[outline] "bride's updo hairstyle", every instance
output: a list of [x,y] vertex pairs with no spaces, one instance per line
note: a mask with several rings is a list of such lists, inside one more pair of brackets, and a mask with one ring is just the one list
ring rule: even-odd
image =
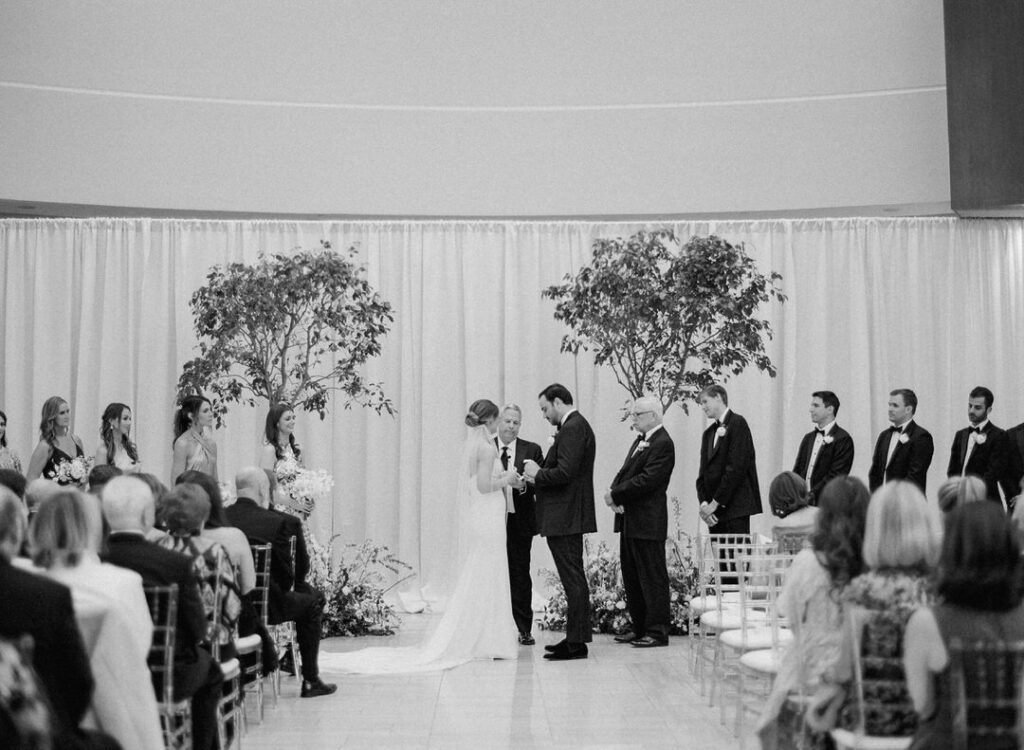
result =
[[465,417],[465,424],[469,427],[477,427],[498,416],[499,412],[498,405],[487,399],[480,399],[475,401],[471,404]]

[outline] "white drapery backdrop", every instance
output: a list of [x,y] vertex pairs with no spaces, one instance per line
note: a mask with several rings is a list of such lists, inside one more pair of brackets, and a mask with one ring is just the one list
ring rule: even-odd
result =
[[[320,537],[384,542],[419,571],[419,583],[446,590],[455,535],[452,467],[460,453],[465,405],[476,398],[518,402],[524,409],[523,437],[544,444],[550,431],[537,410],[536,393],[551,381],[567,384],[598,435],[595,486],[605,488],[632,442],[619,411],[626,397],[609,373],[558,351],[563,330],[540,291],[586,264],[594,238],[628,235],[642,228],[670,226],[680,238],[711,233],[744,243],[763,271],[778,270],[789,301],[764,308],[776,334],[769,347],[778,378],[751,371],[728,383],[732,408],[748,417],[754,435],[763,496],[773,475],[791,466],[801,437],[809,428],[807,408],[812,390],[833,389],[843,401],[838,418],[857,443],[853,473],[866,478],[875,436],[886,424],[886,396],[893,387],[913,387],[920,399],[918,421],[935,435],[937,449],[929,476],[930,496],[944,476],[953,432],[966,422],[967,391],[976,384],[988,385],[996,394],[993,422],[1006,428],[1024,420],[1024,221],[917,218],[636,224],[579,222],[281,222],[102,219],[98,220],[0,220],[0,310],[3,314],[0,407],[8,414],[8,440],[26,462],[38,438],[40,407],[49,395],[60,394],[71,403],[74,429],[91,453],[98,443],[99,417],[107,402],[123,401],[134,409],[136,439],[146,469],[168,480],[175,387],[182,363],[195,355],[188,299],[213,264],[255,260],[258,254],[316,247],[321,238],[340,248],[357,245],[370,281],[395,308],[396,319],[381,356],[367,367],[368,378],[381,381],[399,410],[394,418],[334,404],[326,421],[300,413],[297,431],[307,465],[331,471],[337,483],[332,501],[317,508],[311,521]],[[695,406],[687,416],[674,406],[665,417],[678,451],[671,492],[682,500],[684,530],[698,528],[694,487],[703,417]],[[217,435],[222,479],[256,460],[265,412],[236,406]],[[612,540],[612,519],[598,497],[599,538]],[[551,566],[544,545],[537,543],[534,567]],[[768,528],[768,516],[760,516],[754,528]]]

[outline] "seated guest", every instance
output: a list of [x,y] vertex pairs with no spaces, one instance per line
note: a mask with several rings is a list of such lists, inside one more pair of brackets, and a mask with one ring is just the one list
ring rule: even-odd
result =
[[[904,651],[904,661],[907,684],[920,723],[911,748],[917,750],[947,748],[953,735],[951,696],[953,691],[947,646],[954,638],[969,643],[1024,640],[1024,606],[1021,602],[1020,578],[1022,569],[1021,552],[1012,527],[1001,507],[991,503],[972,503],[954,508],[948,517],[939,565],[936,592],[941,601],[932,607],[917,610],[907,622]],[[987,748],[1017,748],[1016,737],[991,738],[983,745]],[[971,719],[985,720],[972,713]]]
[[27,482],[24,476],[19,472],[13,469],[0,469],[0,485],[9,489],[20,499],[24,500],[25,491]]
[[191,560],[187,557],[146,540],[145,535],[152,527],[155,513],[154,499],[147,485],[136,477],[120,476],[110,481],[104,489],[102,499],[103,513],[111,529],[105,561],[140,573],[145,585],[178,585],[178,605],[173,683],[175,700],[192,699],[193,745],[196,750],[208,750],[216,745],[216,709],[223,679],[218,665],[201,645],[207,638],[207,622]]
[[91,494],[99,495],[103,487],[112,479],[117,476],[121,476],[124,472],[116,466],[105,464],[93,466],[88,475],[88,489]]
[[979,477],[971,475],[949,477],[940,487],[937,496],[939,509],[944,513],[948,513],[955,508],[968,502],[988,499],[988,491],[984,481]]
[[118,659],[100,658],[95,674],[96,684],[93,706],[101,726],[127,748],[161,748],[162,741],[155,697],[150,695],[141,701],[131,694],[140,688],[147,689],[150,682],[147,660],[152,638],[152,624],[140,574],[102,562],[97,555],[102,531],[98,498],[71,488],[63,489],[44,500],[30,528],[30,545],[33,563],[49,577],[71,589],[74,606],[79,613],[98,608],[103,612],[105,629],[116,634]]
[[[210,503],[204,490],[195,484],[180,484],[162,498],[156,512],[168,534],[158,541],[161,546],[184,554],[192,560],[200,586],[207,619],[210,624],[210,636],[218,646],[218,658],[222,662],[235,656],[233,642],[240,611],[240,594],[235,572],[227,553],[221,545],[199,535],[210,512]],[[222,587],[219,606],[215,612],[216,597],[215,590],[218,585]]]
[[25,511],[20,500],[6,488],[0,488],[0,602],[0,636],[11,640],[28,634],[33,640],[33,666],[46,693],[52,716],[54,748],[119,748],[118,742],[107,736],[83,730],[79,727],[92,696],[94,682],[84,643],[76,623],[71,593],[67,587],[10,565],[10,561],[23,544],[26,527]]
[[846,587],[863,570],[862,548],[867,510],[870,496],[866,487],[859,479],[843,475],[829,481],[820,492],[815,529],[810,537],[811,547],[798,553],[787,573],[786,580],[777,605],[793,633],[793,639],[784,652],[772,690],[760,720],[758,732],[765,747],[817,747],[825,744],[823,736],[801,738],[803,696],[811,695],[823,684],[832,679],[840,656],[844,619],[842,595]]
[[[270,509],[269,481],[262,469],[251,467],[239,472],[236,478],[237,501],[225,510],[229,521],[245,533],[251,544],[272,544],[271,579],[269,594],[269,617],[270,625],[295,620],[302,665],[301,697],[314,697],[331,694],[336,690],[336,685],[325,683],[319,678],[318,657],[322,614],[325,601],[323,593],[314,590],[305,581],[309,563],[299,518]],[[290,543],[291,536],[296,540],[295,566],[291,562]]]
[[51,480],[43,478],[37,478],[27,483],[24,498],[28,514],[30,520],[33,517],[40,503],[47,497],[59,491],[61,486]]
[[[168,488],[154,475],[149,473],[140,472],[133,475],[143,481],[150,489],[155,502],[158,506],[163,496],[168,492]],[[165,536],[165,531],[158,527],[158,522],[156,522],[153,528],[147,533],[146,538],[150,541],[156,542]]]
[[[857,730],[859,721],[857,696],[847,694],[853,671],[853,659],[862,656],[864,680],[873,681],[865,685],[864,699],[879,708],[867,716],[866,734],[881,736],[909,736],[915,731],[917,721],[905,684],[882,677],[871,664],[880,658],[895,659],[900,657],[906,622],[917,609],[931,604],[934,598],[931,577],[938,560],[942,534],[942,522],[937,509],[929,504],[916,484],[896,479],[879,487],[869,502],[863,548],[864,561],[869,570],[853,579],[843,594],[844,605],[850,612],[840,660],[836,666],[835,682],[823,686],[812,699],[806,717],[809,724],[818,731],[825,731],[838,724],[846,729]],[[878,617],[875,626],[861,644],[861,656],[854,653],[853,634],[863,621],[865,613]],[[870,690],[884,684],[885,695]]]
[[811,496],[805,480],[796,473],[788,471],[780,474],[773,479],[769,491],[769,501],[773,516],[773,536],[782,551],[798,551],[803,546],[803,542],[813,531],[818,508],[810,504]]

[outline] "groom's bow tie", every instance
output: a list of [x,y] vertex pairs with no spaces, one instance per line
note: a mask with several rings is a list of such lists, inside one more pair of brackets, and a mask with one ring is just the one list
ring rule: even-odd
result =
[[982,433],[983,429],[980,427],[972,427],[971,426],[970,431],[974,433]]
[[815,432],[819,435],[823,436],[823,438],[826,434],[824,430],[819,428],[815,428]]
[[903,427],[901,426],[896,426],[894,425],[889,428],[890,432],[897,433],[903,433],[904,431]]

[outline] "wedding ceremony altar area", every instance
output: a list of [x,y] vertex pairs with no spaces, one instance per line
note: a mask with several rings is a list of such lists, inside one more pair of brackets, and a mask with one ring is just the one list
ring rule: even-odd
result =
[[[442,597],[451,581],[453,455],[462,441],[464,405],[479,397],[523,407],[522,436],[544,445],[551,430],[537,408],[537,392],[551,381],[566,383],[598,435],[595,487],[606,487],[632,438],[621,414],[627,396],[606,369],[595,368],[585,351],[576,357],[558,352],[565,328],[552,317],[554,304],[540,293],[589,261],[592,240],[666,226],[682,239],[711,233],[744,245],[761,269],[778,271],[787,301],[762,308],[775,333],[767,351],[779,373],[774,379],[752,370],[727,383],[733,406],[751,422],[763,495],[773,475],[789,468],[808,423],[806,407],[811,391],[828,387],[843,399],[839,420],[854,437],[857,448],[852,474],[866,476],[873,439],[886,423],[886,395],[895,387],[912,387],[920,397],[919,420],[933,432],[940,453],[963,418],[965,393],[982,382],[997,394],[993,419],[1007,428],[1024,420],[1024,350],[1016,344],[1024,338],[1024,224],[1019,220],[966,220],[951,218],[836,219],[642,223],[494,221],[306,222],[121,219],[69,220],[0,220],[0,306],[4,319],[0,398],[8,416],[8,440],[26,456],[35,443],[40,403],[58,393],[72,405],[72,428],[93,451],[102,405],[115,400],[131,405],[142,465],[165,480],[169,474],[175,387],[184,362],[196,355],[188,300],[212,266],[329,242],[338,250],[354,246],[370,282],[394,308],[395,321],[381,351],[366,367],[366,380],[380,383],[398,411],[393,417],[333,404],[325,421],[301,412],[296,430],[307,466],[327,470],[335,479],[332,501],[318,505],[310,521],[318,538],[357,544],[368,538],[385,545],[418,573],[410,584]],[[677,445],[677,463],[669,493],[681,501],[683,531],[695,533],[698,523],[694,485],[703,415],[671,408],[665,422]],[[222,480],[257,460],[264,412],[234,405],[216,436]],[[611,514],[598,509],[598,540],[612,541]],[[544,544],[536,543],[533,568],[551,567]],[[944,461],[934,461],[928,485],[943,478]],[[754,528],[767,529],[768,517],[754,517]]]

